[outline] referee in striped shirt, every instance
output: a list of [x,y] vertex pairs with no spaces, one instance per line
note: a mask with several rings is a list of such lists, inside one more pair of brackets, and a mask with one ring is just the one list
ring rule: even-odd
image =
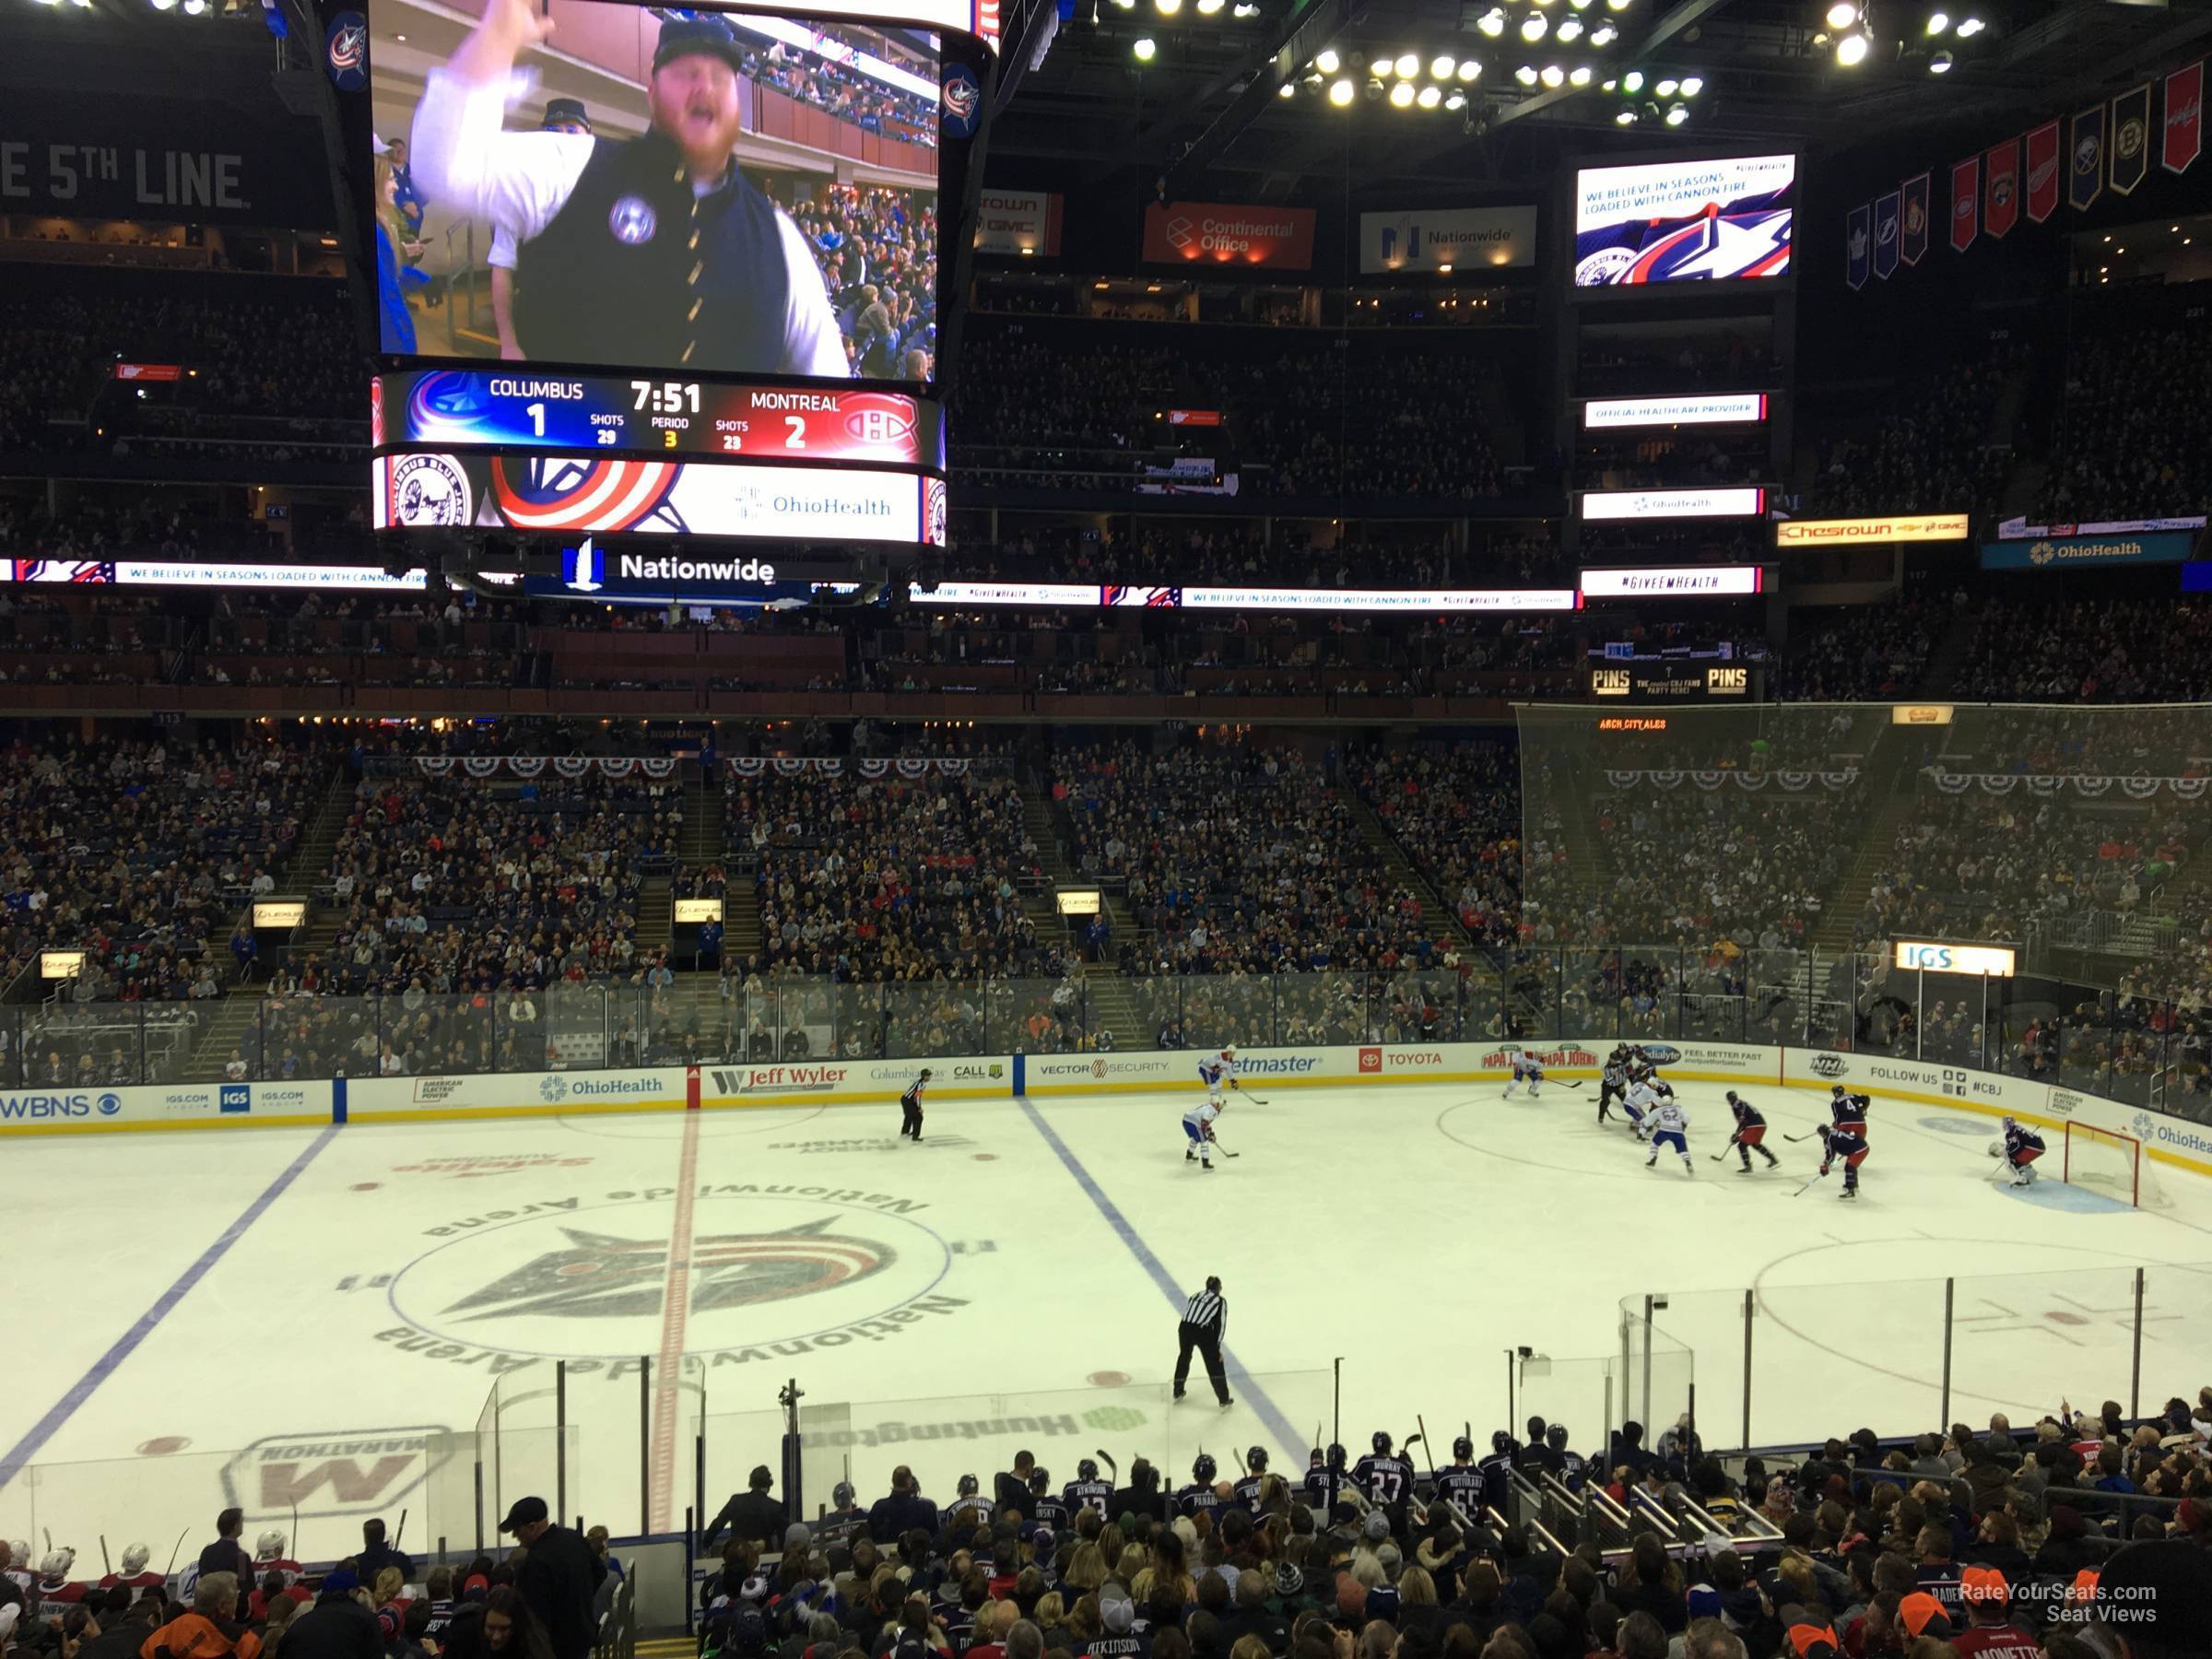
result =
[[1227,1306],[1218,1277],[1208,1276],[1203,1290],[1191,1296],[1179,1326],[1180,1352],[1174,1376],[1173,1394],[1178,1401],[1184,1396],[1194,1347],[1203,1355],[1208,1377],[1221,1406],[1231,1405],[1222,1354],[1222,1343],[1226,1335]]

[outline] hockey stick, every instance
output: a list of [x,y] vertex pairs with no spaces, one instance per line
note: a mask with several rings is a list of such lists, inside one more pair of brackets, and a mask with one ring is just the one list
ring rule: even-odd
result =
[[1238,1158],[1241,1154],[1230,1150],[1219,1143],[1216,1135],[1209,1130],[1208,1135],[1208,1140],[1224,1158]]
[[165,1575],[165,1580],[173,1576],[175,1561],[183,1543],[191,1529],[189,1524],[181,1534],[172,1551]]
[[1119,1477],[1118,1463],[1102,1448],[1095,1449],[1095,1455],[1106,1464],[1117,1481]]
[[1820,1131],[1817,1128],[1806,1134],[1795,1135],[1785,1134],[1783,1138],[1790,1144],[1797,1144],[1818,1137]]
[[394,1551],[398,1551],[401,1539],[404,1535],[404,1531],[409,1511],[404,1507],[397,1526],[394,1532],[391,1546]]
[[1792,1197],[1801,1195],[1806,1190],[1825,1176],[1826,1169],[1822,1168],[1792,1193]]
[[104,1572],[108,1574],[114,1573],[103,1531],[99,1537]]
[[1435,1471],[1433,1462],[1433,1449],[1427,1441],[1424,1419],[1421,1414],[1417,1412],[1418,1438],[1423,1445],[1430,1466],[1430,1478],[1433,1488]]
[[1267,1099],[1253,1095],[1245,1091],[1238,1089],[1240,1098],[1262,1106],[1267,1106],[1271,1103]]
[[1719,1161],[1724,1159],[1729,1151],[1734,1149],[1737,1146],[1739,1137],[1732,1135],[1727,1144],[1718,1152],[1712,1156],[1711,1161]]

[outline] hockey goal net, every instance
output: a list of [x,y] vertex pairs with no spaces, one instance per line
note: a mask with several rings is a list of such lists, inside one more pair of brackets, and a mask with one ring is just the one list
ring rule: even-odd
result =
[[2166,1202],[2150,1159],[2138,1137],[2070,1120],[2065,1123],[2061,1174],[2064,1182],[2081,1186],[2134,1207],[2157,1206]]

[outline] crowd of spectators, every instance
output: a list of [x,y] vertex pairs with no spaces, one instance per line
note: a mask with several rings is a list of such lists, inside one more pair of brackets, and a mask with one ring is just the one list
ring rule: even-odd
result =
[[2083,300],[2082,331],[2065,357],[2059,409],[2050,437],[2034,523],[2042,524],[2123,521],[2205,513],[2212,503],[2212,306],[2201,283],[2160,293],[2135,288]]
[[1989,441],[2001,396],[2022,374],[2033,353],[2025,335],[2003,328],[1892,392],[1896,407],[1865,423],[1869,429],[1823,441],[1818,447],[1806,510],[1813,516],[1971,512],[1984,516],[1996,507],[2013,460],[2011,448],[1993,445]]
[[1518,944],[1521,917],[1521,823],[1518,751],[1514,747],[1490,741],[1379,752],[1354,762],[1351,771],[1359,794],[1438,895],[1452,907],[1469,935],[1480,945],[1509,947]]
[[935,346],[937,266],[936,210],[933,200],[909,189],[833,182],[816,186],[810,195],[792,207],[793,218],[817,255],[856,376],[923,381],[930,379]]
[[1269,972],[1335,968],[1385,971],[1429,963],[1437,943],[1417,894],[1392,882],[1326,771],[1294,749],[1185,744],[1162,754],[1124,741],[1053,755],[1052,794],[1077,869],[1124,895],[1144,936],[1122,944],[1123,966],[1133,972]]
[[1795,701],[1835,701],[1909,698],[1923,688],[1932,653],[1951,623],[1952,612],[1925,598],[1902,597],[1889,604],[1811,611],[1793,617],[1792,636],[1785,650],[1771,656],[1770,688],[1777,698]]
[[[763,51],[747,53],[743,70],[748,78],[869,131],[934,148],[937,142],[937,110],[935,101],[821,55],[773,41]],[[879,41],[870,43],[879,54],[888,47]]]
[[2148,600],[2109,598],[2039,604],[1991,598],[1975,618],[1975,632],[1958,674],[1955,690],[1962,696],[1983,700],[2061,703],[2190,701],[2205,695],[2198,666],[2212,632],[2212,606],[2185,598]]

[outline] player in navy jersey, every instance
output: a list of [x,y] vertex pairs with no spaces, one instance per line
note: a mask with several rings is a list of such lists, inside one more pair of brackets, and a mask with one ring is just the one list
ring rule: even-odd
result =
[[1478,1521],[1482,1505],[1482,1477],[1473,1462],[1472,1441],[1463,1436],[1455,1439],[1453,1447],[1453,1462],[1434,1474],[1436,1496],[1445,1502],[1466,1523]]
[[1100,1477],[1098,1464],[1093,1459],[1086,1458],[1079,1461],[1077,1478],[1063,1489],[1061,1500],[1071,1515],[1083,1509],[1089,1509],[1103,1520],[1112,1518],[1112,1485]]
[[1843,1186],[1840,1196],[1846,1199],[1856,1198],[1858,1191],[1858,1171],[1867,1154],[1868,1145],[1856,1124],[1821,1125],[1819,1132],[1825,1151],[1818,1173],[1825,1177],[1833,1162],[1840,1160],[1844,1164]]
[[2033,1183],[2032,1163],[2043,1154],[2046,1148],[2041,1136],[2008,1115],[2002,1120],[2004,1157],[2012,1172],[2009,1185],[2025,1186]]
[[1725,1097],[1735,1124],[1731,1143],[1738,1152],[1741,1161],[1738,1172],[1749,1172],[1752,1167],[1750,1154],[1754,1148],[1760,1153],[1768,1167],[1777,1166],[1780,1160],[1762,1144],[1767,1128],[1766,1121],[1759,1110],[1733,1090],[1728,1090]]
[[974,1474],[963,1474],[959,1479],[957,1499],[947,1508],[946,1519],[948,1525],[957,1528],[990,1524],[993,1517],[991,1501],[981,1495],[979,1479]]
[[1254,1446],[1248,1450],[1245,1459],[1248,1473],[1234,1483],[1231,1498],[1244,1505],[1255,1515],[1261,1512],[1261,1489],[1267,1471],[1268,1454],[1264,1447]]
[[1352,1471],[1353,1483],[1364,1493],[1371,1503],[1390,1507],[1397,1506],[1413,1493],[1414,1469],[1406,1458],[1394,1454],[1392,1438],[1387,1432],[1378,1431],[1371,1437],[1372,1452],[1360,1459]]
[[1211,1454],[1199,1453],[1193,1464],[1193,1483],[1177,1490],[1173,1500],[1174,1512],[1180,1515],[1194,1516],[1203,1512],[1210,1512],[1218,1506],[1219,1500],[1213,1485],[1218,1472],[1216,1461]]
[[1856,1134],[1861,1140],[1866,1139],[1866,1125],[1870,1099],[1866,1094],[1847,1092],[1841,1084],[1831,1086],[1831,1120],[1836,1127]]
[[1570,1449],[1570,1436],[1565,1425],[1553,1423],[1547,1426],[1546,1434],[1547,1445],[1559,1457],[1559,1478],[1571,1490],[1579,1492],[1583,1489],[1587,1475],[1587,1460]]
[[1309,1469],[1300,1485],[1308,1506],[1324,1524],[1333,1512],[1336,1503],[1353,1484],[1346,1469],[1347,1453],[1341,1444],[1332,1444],[1324,1451],[1317,1447],[1312,1450]]
[[1493,1432],[1491,1453],[1479,1460],[1476,1466],[1482,1482],[1483,1502],[1488,1507],[1506,1513],[1511,1472],[1517,1449],[1516,1442],[1508,1431],[1501,1430]]
[[1070,1519],[1068,1507],[1059,1499],[1051,1495],[1049,1474],[1041,1467],[1032,1473],[1030,1483],[1031,1497],[1030,1516],[1037,1524],[1056,1533],[1065,1529]]

